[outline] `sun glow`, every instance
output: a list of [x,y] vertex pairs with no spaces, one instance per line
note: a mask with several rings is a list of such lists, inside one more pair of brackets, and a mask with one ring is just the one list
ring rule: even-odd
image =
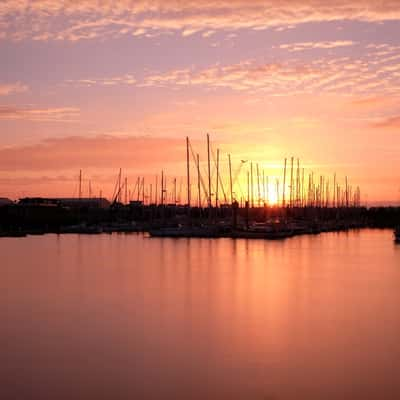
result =
[[255,184],[249,186],[247,180],[242,178],[234,185],[234,198],[240,203],[244,203],[249,200],[250,205],[259,206],[267,205],[268,206],[277,206],[282,200],[282,185],[277,177],[273,176],[265,177],[265,183]]
[[272,183],[269,183],[266,187],[267,192],[265,197],[265,201],[267,205],[277,205],[279,201],[279,194],[277,191],[277,185]]

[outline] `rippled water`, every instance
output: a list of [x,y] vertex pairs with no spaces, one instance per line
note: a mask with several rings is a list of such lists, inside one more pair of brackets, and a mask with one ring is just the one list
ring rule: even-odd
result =
[[400,399],[400,246],[394,245],[391,231],[367,231],[299,237],[280,242],[220,239],[152,239],[137,235],[63,236],[49,235],[38,237],[0,239],[0,399],[7,399],[250,399],[364,399]]

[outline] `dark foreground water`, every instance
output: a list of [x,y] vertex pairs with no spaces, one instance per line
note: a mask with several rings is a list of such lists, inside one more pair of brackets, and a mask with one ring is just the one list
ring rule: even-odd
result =
[[263,400],[312,399],[400,399],[400,246],[394,246],[391,231],[362,231],[293,238],[282,242],[186,239],[150,239],[140,235],[62,236],[51,235],[18,239],[0,239],[0,399],[161,399]]

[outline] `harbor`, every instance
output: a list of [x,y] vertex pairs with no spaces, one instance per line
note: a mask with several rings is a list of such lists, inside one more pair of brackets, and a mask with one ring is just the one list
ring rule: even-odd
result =
[[[153,237],[182,237],[280,240],[297,236],[375,227],[395,229],[400,219],[400,207],[368,207],[362,204],[360,187],[351,185],[348,176],[341,178],[335,173],[330,177],[321,175],[303,166],[299,160],[293,157],[284,159],[281,168],[277,168],[273,176],[266,174],[265,163],[242,160],[235,166],[231,154],[226,154],[226,163],[222,163],[222,150],[213,146],[207,133],[206,138],[206,160],[202,162],[187,136],[186,141],[186,177],[173,177],[168,179],[164,170],[147,183],[143,177],[137,177],[134,184],[130,186],[128,177],[123,175],[123,169],[119,170],[112,195],[107,200],[101,190],[98,197],[93,195],[92,180],[85,180],[81,169],[77,181],[77,197],[47,198],[37,197],[23,198],[15,202],[4,198],[0,204],[0,237],[14,236],[19,237],[49,233],[64,234],[102,234],[144,232]],[[399,241],[398,227],[395,231],[395,241]]]

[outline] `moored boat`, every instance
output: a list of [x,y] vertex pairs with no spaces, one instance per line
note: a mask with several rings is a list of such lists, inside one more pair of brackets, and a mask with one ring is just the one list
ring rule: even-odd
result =
[[25,237],[27,236],[26,232],[19,230],[13,230],[11,231],[1,231],[0,233],[0,237],[16,238]]
[[104,233],[127,233],[142,232],[143,230],[143,226],[139,225],[134,222],[128,222],[122,223],[124,222],[120,223],[112,223],[101,225],[101,227]]
[[92,225],[80,224],[78,225],[73,225],[62,227],[60,228],[58,233],[65,234],[99,234],[103,233],[101,226],[96,225]]
[[400,226],[399,226],[395,229],[394,234],[395,242],[400,244]]
[[259,239],[276,240],[288,238],[294,236],[294,231],[288,227],[284,224],[253,224],[247,228],[234,230],[230,236],[230,237],[234,238],[253,239]]
[[152,237],[158,237],[181,238],[212,238],[221,237],[221,232],[217,227],[211,226],[178,226],[176,227],[167,227],[155,229],[150,229],[148,234]]

